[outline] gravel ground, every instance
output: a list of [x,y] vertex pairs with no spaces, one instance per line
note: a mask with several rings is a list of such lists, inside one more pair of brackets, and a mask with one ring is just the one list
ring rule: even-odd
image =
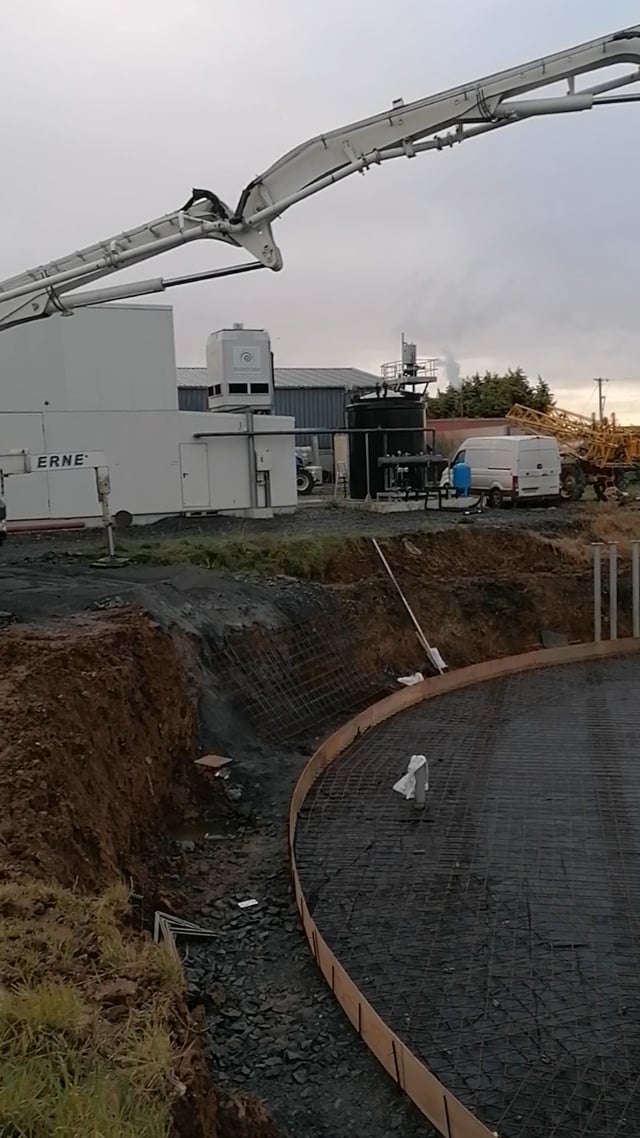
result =
[[443,529],[460,524],[466,524],[534,528],[570,528],[580,512],[570,506],[492,511],[488,510],[466,516],[464,510],[454,511],[421,510],[382,514],[356,509],[335,507],[330,504],[320,502],[313,505],[304,505],[293,514],[280,514],[271,519],[246,519],[225,517],[169,519],[147,528],[150,533],[174,534],[189,533],[251,537],[279,537],[337,535],[371,536],[380,533],[403,533],[431,529]]

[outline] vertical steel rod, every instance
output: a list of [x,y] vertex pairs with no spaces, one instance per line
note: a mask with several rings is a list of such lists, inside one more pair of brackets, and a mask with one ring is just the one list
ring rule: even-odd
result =
[[370,462],[370,441],[369,432],[367,431],[365,435],[365,452],[366,474],[366,500],[370,502],[371,496]]
[[609,545],[609,597],[610,605],[609,620],[610,640],[617,640],[618,597],[617,595],[618,591],[617,587],[618,583],[618,560],[617,556],[618,548],[617,543],[611,542]]
[[594,632],[594,642],[599,643],[602,639],[602,543],[593,543],[593,610]]
[[632,634],[634,638],[640,639],[640,542],[636,540],[631,542],[632,558]]

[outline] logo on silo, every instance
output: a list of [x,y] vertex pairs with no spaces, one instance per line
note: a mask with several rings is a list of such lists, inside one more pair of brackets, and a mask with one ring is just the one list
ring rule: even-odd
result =
[[244,347],[233,347],[233,363],[234,371],[239,372],[255,372],[261,370],[261,366],[260,351],[252,348]]

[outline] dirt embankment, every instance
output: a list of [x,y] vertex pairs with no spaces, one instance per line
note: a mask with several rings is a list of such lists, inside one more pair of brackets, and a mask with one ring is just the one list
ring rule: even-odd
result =
[[[330,558],[326,572],[323,597],[332,599],[325,612],[312,611],[317,588],[294,618],[275,630],[258,624],[234,635],[233,656],[227,660],[226,684],[233,684],[236,705],[262,736],[314,738],[354,711],[384,694],[400,675],[426,668],[426,658],[413,625],[369,538],[348,543]],[[538,648],[544,643],[542,633],[555,633],[573,643],[592,637],[592,590],[589,539],[566,545],[529,532],[461,526],[455,530],[380,539],[381,548],[428,639],[451,668]],[[621,636],[629,632],[630,606],[628,570],[624,567],[619,584]],[[221,745],[234,747],[232,735]]]
[[0,822],[0,870],[4,877],[30,874],[68,886],[95,890],[121,876],[130,877],[139,893],[151,886],[157,868],[154,863],[168,818],[184,810],[188,802],[187,777],[197,740],[196,704],[185,685],[185,671],[173,641],[142,613],[131,612],[98,615],[47,629],[15,626],[0,637],[0,703],[3,725],[0,761],[4,805]]
[[[490,658],[517,653],[540,647],[540,635],[543,628],[565,635],[571,642],[589,639],[592,628],[592,593],[589,538],[554,541],[527,531],[461,528],[451,532],[406,536],[379,543],[401,587],[431,643],[437,646],[449,667],[462,666]],[[409,619],[371,543],[364,542],[332,560],[327,577],[352,609],[359,642],[359,666],[373,674],[381,669],[399,672],[421,665],[424,656]],[[630,605],[623,571],[620,592],[620,633],[628,631]]]

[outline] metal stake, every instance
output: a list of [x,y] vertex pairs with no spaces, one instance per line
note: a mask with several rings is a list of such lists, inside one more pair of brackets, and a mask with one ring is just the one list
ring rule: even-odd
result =
[[110,482],[109,469],[104,467],[97,467],[95,471],[97,491],[101,507],[107,554],[107,557],[112,561],[115,557],[115,547],[113,531],[113,520],[111,516],[109,499],[110,491]]
[[640,543],[637,539],[631,542],[632,558],[632,636],[637,639],[640,638]]
[[609,617],[610,639],[617,640],[618,599],[617,595],[618,575],[617,543],[611,542],[609,545],[609,592],[610,608]]
[[599,643],[602,639],[602,570],[601,560],[602,554],[602,543],[593,543],[593,603],[594,609],[593,613],[594,625],[594,642]]

